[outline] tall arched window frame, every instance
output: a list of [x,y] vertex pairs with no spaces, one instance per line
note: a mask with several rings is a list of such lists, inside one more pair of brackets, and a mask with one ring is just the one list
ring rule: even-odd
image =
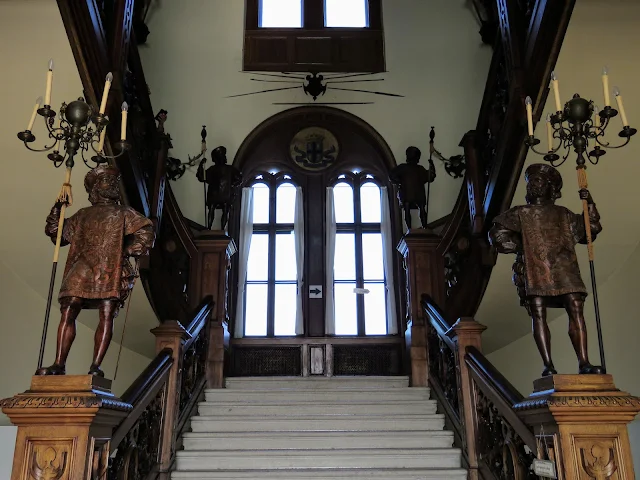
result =
[[335,335],[384,335],[388,334],[387,282],[393,280],[385,278],[383,239],[382,238],[382,209],[381,184],[371,173],[348,173],[340,174],[333,182],[333,200],[336,232],[333,271],[333,283],[335,330]]
[[255,176],[253,182],[249,185],[253,190],[252,235],[247,264],[247,275],[245,284],[244,315],[244,336],[276,337],[296,335],[297,268],[294,226],[296,206],[296,184],[291,175],[284,173],[275,174],[263,173]]

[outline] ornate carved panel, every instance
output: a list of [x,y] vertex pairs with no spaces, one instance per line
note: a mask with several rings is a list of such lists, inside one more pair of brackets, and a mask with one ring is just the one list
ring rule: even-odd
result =
[[618,469],[619,462],[618,457],[618,453],[620,446],[617,438],[599,438],[597,441],[592,438],[583,439],[575,438],[575,446],[579,453],[580,466],[585,479],[604,480],[613,480],[624,479]]
[[401,345],[377,345],[367,346],[345,345],[333,345],[333,372],[335,376],[346,375],[375,375],[379,376],[398,375],[401,373],[401,361],[402,355]]
[[232,351],[232,364],[231,368],[233,376],[302,376],[302,358],[300,346],[247,347],[241,347],[235,346]]
[[42,441],[41,440],[29,442],[27,457],[29,458],[28,474],[28,478],[36,480],[65,480],[71,477],[71,455],[73,444],[73,439]]

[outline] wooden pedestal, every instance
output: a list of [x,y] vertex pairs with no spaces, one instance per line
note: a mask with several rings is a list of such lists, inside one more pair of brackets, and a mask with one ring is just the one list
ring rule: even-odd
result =
[[627,426],[640,410],[640,399],[616,388],[611,375],[555,375],[534,381],[534,393],[515,407],[521,417],[534,431],[537,436],[543,435],[551,455],[556,460],[559,480],[630,480],[635,479]]
[[110,393],[111,381],[90,375],[64,376],[33,376],[29,391],[0,401],[2,410],[18,428],[11,480],[75,480],[106,479],[110,440],[114,429],[132,408]]
[[408,347],[411,364],[411,385],[417,387],[428,386],[427,324],[421,303],[421,295],[426,294],[431,296],[437,304],[442,305],[445,299],[444,284],[444,261],[441,253],[438,249],[441,238],[425,229],[412,229],[407,232],[400,242],[397,248],[404,258],[404,267],[406,271],[407,299],[407,320],[408,330],[405,335],[406,339],[411,341]]
[[222,388],[224,384],[224,354],[230,338],[229,332],[228,309],[228,274],[231,258],[236,252],[235,242],[222,231],[204,231],[199,234],[195,241],[199,254],[193,259],[192,270],[197,276],[192,283],[196,289],[192,292],[191,298],[200,300],[211,294],[215,305],[208,327],[209,334],[208,353],[206,366],[207,388]]

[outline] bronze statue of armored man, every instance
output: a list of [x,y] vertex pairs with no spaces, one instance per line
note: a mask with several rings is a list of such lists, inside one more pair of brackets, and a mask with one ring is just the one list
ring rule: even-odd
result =
[[426,214],[427,201],[424,185],[428,183],[432,183],[436,177],[435,167],[432,160],[429,158],[429,170],[419,164],[421,156],[421,152],[416,146],[411,146],[406,149],[406,163],[393,168],[390,174],[390,181],[398,187],[398,198],[400,206],[404,211],[404,218],[408,229],[411,229],[411,209],[415,208],[419,210],[421,225],[425,229],[427,225],[427,212]]
[[237,188],[242,182],[242,177],[240,171],[233,166],[227,164],[226,149],[224,146],[220,146],[213,150],[211,155],[214,165],[210,167],[205,171],[204,166],[206,158],[200,163],[196,174],[199,181],[208,184],[205,203],[208,209],[207,224],[207,228],[211,229],[214,219],[216,208],[222,208],[221,223],[221,229],[224,230],[228,220],[231,207],[235,199],[237,192]]
[[[154,241],[154,233],[151,221],[128,206],[120,205],[119,172],[115,167],[102,165],[87,172],[84,183],[92,206],[83,208],[63,222],[62,245],[70,245],[68,257],[59,295],[61,311],[61,321],[58,329],[56,355],[54,365],[37,370],[36,375],[64,375],[66,360],[76,334],[76,318],[82,309],[97,309],[99,313],[99,324],[96,330],[93,359],[89,371],[91,375],[105,376],[100,367],[111,341],[114,319],[132,289],[135,275],[127,257],[137,257],[147,254]],[[61,207],[59,202],[52,209],[46,221],[45,233],[55,242],[56,240]]]
[[[497,249],[499,253],[513,253],[517,255],[514,267],[514,280],[521,298],[521,304],[526,307],[532,319],[533,335],[544,364],[543,376],[557,374],[552,361],[550,332],[547,323],[547,308],[564,308],[569,316],[569,335],[579,363],[579,374],[594,374],[603,373],[601,367],[591,365],[588,356],[587,334],[583,310],[587,291],[581,277],[574,245],[587,242],[584,216],[572,212],[564,207],[555,205],[555,201],[561,197],[562,179],[557,169],[545,164],[532,164],[525,171],[527,205],[513,207],[495,218],[493,226],[489,233],[489,240]],[[584,189],[579,191],[580,198],[587,201],[590,225],[593,239],[602,229],[598,212],[589,191]]]

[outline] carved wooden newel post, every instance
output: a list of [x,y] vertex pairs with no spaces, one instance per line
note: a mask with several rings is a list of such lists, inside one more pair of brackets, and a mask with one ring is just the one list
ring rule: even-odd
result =
[[397,248],[403,257],[406,273],[407,295],[407,327],[406,338],[410,344],[409,349],[411,364],[411,385],[417,387],[427,386],[428,380],[427,323],[421,305],[421,295],[428,294],[439,305],[444,304],[444,262],[441,252],[437,249],[440,242],[440,237],[424,229],[411,229],[401,240]]
[[455,333],[454,340],[456,344],[457,362],[459,370],[459,379],[460,391],[458,395],[461,415],[465,433],[464,443],[467,452],[469,473],[468,480],[478,480],[478,464],[476,447],[475,424],[475,402],[471,377],[465,359],[467,347],[475,347],[482,353],[482,346],[481,337],[482,333],[487,327],[481,324],[471,317],[462,317],[453,325],[452,329]]
[[229,340],[227,299],[228,285],[228,271],[230,264],[230,259],[236,252],[235,242],[221,231],[204,231],[195,240],[198,251],[198,255],[193,259],[192,270],[197,277],[191,281],[197,291],[190,298],[199,299],[212,295],[215,306],[208,326],[209,332],[209,337],[206,367],[207,388],[222,388],[224,384],[224,358],[225,348]]
[[171,348],[173,361],[167,382],[169,386],[166,391],[165,410],[161,444],[162,448],[159,454],[158,469],[161,474],[168,473],[173,459],[175,444],[175,427],[178,419],[181,390],[180,392],[183,352],[182,343],[191,337],[178,321],[166,321],[150,331],[156,336],[156,354],[167,348]]
[[536,435],[544,435],[551,457],[556,462],[559,480],[629,480],[635,478],[627,426],[640,411],[640,399],[615,388],[612,375],[554,375],[534,381],[534,393],[515,407],[521,417],[534,431]]
[[106,480],[110,441],[114,429],[132,408],[110,393],[111,381],[106,379],[90,375],[68,375],[64,376],[34,376],[29,390],[0,402],[3,411],[18,428],[11,480],[43,480],[47,479],[68,480]]

